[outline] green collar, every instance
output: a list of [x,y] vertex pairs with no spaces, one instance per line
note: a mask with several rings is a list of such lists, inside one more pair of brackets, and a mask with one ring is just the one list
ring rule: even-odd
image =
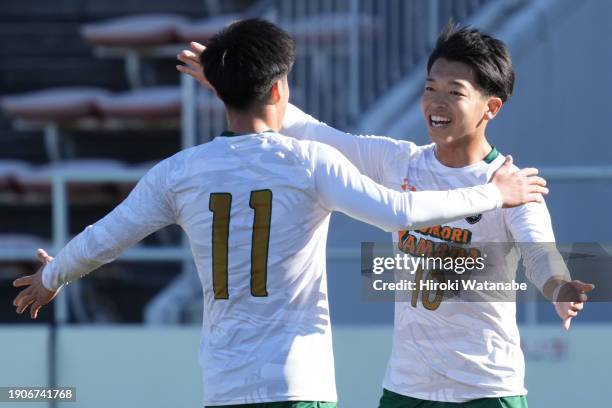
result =
[[486,164],[491,164],[499,155],[500,154],[497,149],[493,146],[491,150],[484,159],[483,159]]
[[[224,130],[220,135],[220,136],[225,137],[242,136],[248,134],[253,134],[251,133],[238,133],[228,130]],[[270,129],[269,129],[262,132],[260,133],[277,133]]]

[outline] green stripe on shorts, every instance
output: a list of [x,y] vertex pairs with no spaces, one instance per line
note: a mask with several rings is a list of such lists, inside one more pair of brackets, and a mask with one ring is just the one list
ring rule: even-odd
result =
[[406,396],[384,389],[383,394],[380,400],[379,408],[470,408],[528,408],[527,401],[525,396],[517,396],[493,398],[485,398],[459,403],[433,401],[423,400]]

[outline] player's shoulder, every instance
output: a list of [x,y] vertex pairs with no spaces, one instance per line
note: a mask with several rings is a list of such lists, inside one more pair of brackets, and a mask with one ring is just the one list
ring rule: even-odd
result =
[[422,145],[419,145],[413,142],[409,141],[403,141],[402,147],[404,154],[409,154],[412,160],[418,160],[424,158],[428,154],[432,154],[435,149],[435,143],[431,143]]
[[366,136],[372,141],[378,141],[380,145],[386,147],[386,155],[394,155],[401,156],[405,159],[419,153],[428,147],[434,144],[420,145],[408,139],[399,139],[388,136]]
[[388,155],[387,160],[391,163],[403,163],[411,168],[419,168],[428,167],[429,160],[434,156],[435,144],[431,143],[423,145],[419,145],[410,141],[403,141],[400,149],[398,149],[395,155]]
[[310,141],[296,139],[292,137],[286,136],[280,133],[274,133],[270,132],[265,134],[266,146],[269,149],[279,150],[284,152],[285,154],[293,157],[296,162],[301,163],[308,160],[311,154]]
[[336,155],[341,155],[341,153],[333,147],[318,141],[310,140],[301,140],[280,134],[273,134],[271,137],[275,140],[284,145],[288,149],[294,152],[305,160],[308,161],[312,161],[321,156]]
[[269,143],[276,144],[290,150],[294,150],[299,151],[303,149],[304,143],[300,143],[300,140],[293,138],[294,137],[287,136],[281,133],[273,132],[269,132],[265,134],[267,138]]
[[170,156],[157,162],[147,173],[146,177],[150,179],[155,179],[168,185],[174,184],[182,178],[189,174],[192,170],[191,168],[195,165],[207,162],[206,158],[212,157],[210,152],[218,148],[215,143],[209,142],[181,150]]
[[295,140],[295,142],[299,144],[304,153],[305,160],[313,167],[319,164],[330,165],[335,165],[350,164],[349,160],[345,157],[343,153],[338,150],[334,147],[318,141],[310,140]]
[[207,150],[207,144],[203,144],[181,150],[174,154],[158,162],[152,169],[160,171],[168,172],[175,171],[186,165],[194,156],[199,155],[205,150]]

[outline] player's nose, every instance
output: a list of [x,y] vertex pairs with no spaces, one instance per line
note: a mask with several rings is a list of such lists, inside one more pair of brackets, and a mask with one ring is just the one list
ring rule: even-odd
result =
[[434,99],[433,97],[430,103],[430,107],[432,110],[435,109],[443,109],[447,107],[448,105],[447,101],[443,98],[439,97],[435,97]]

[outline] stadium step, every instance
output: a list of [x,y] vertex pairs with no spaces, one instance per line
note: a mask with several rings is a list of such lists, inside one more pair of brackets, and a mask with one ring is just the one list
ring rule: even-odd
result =
[[147,14],[145,15],[124,16],[104,21],[87,24],[82,27],[81,33],[85,40],[91,44],[97,46],[132,47],[155,46],[171,43],[178,41],[177,32],[178,25],[187,19],[182,16],[174,14]]
[[[116,18],[105,21],[87,24],[83,26],[81,32],[85,40],[93,46],[129,48],[157,47],[172,44],[183,44],[190,41],[204,42],[221,29],[232,22],[246,17],[245,15],[229,13],[197,20],[189,20],[182,16],[173,14],[154,14],[136,15]],[[362,38],[371,37],[375,32],[376,23],[371,16],[363,15],[353,18],[349,13],[336,13],[321,13],[311,16],[302,17],[292,21],[281,21],[280,25],[286,28],[294,37],[298,43],[322,43],[348,40],[351,32],[358,29]]]
[[4,97],[1,102],[1,105],[6,114],[14,118],[43,122],[50,121],[58,122],[61,121],[78,119],[84,117],[95,115],[96,111],[96,103],[99,98],[107,95],[107,91],[97,88],[74,87],[72,88],[52,88]]

